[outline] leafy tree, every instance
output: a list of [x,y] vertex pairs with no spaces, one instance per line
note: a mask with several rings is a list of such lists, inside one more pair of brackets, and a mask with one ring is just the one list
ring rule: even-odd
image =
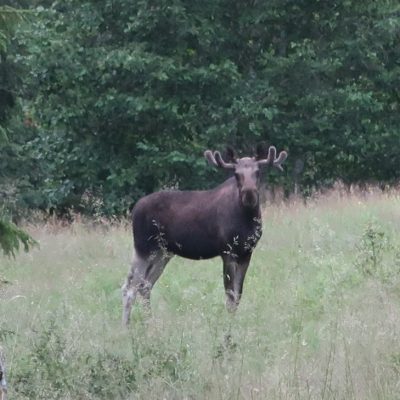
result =
[[6,256],[14,255],[20,249],[20,243],[22,243],[26,252],[35,242],[28,234],[14,224],[7,218],[8,212],[8,200],[10,188],[6,183],[10,158],[9,152],[16,146],[9,146],[9,141],[6,129],[10,110],[15,104],[12,85],[13,83],[13,75],[7,59],[7,54],[10,36],[11,36],[16,24],[23,19],[21,12],[10,7],[0,7],[0,112],[0,155],[2,168],[0,170],[0,238],[0,247]]
[[15,254],[20,248],[20,242],[23,246],[25,251],[28,251],[30,247],[37,243],[31,238],[31,236],[11,222],[3,220],[0,220],[0,247],[6,256],[15,256]]
[[[398,59],[400,55],[400,26],[399,7],[396,1],[388,0],[358,2],[346,0],[331,2],[296,0],[245,1],[143,0],[72,0],[67,2],[44,3],[36,19],[27,29],[23,44],[29,53],[20,58],[27,72],[22,96],[28,113],[32,118],[33,137],[23,146],[26,152],[37,160],[36,175],[30,178],[37,196],[34,204],[46,208],[88,210],[92,212],[121,213],[141,195],[163,187],[178,186],[185,188],[205,187],[214,183],[215,177],[206,168],[201,156],[204,149],[229,143],[244,151],[262,139],[289,150],[290,156],[284,182],[289,188],[295,179],[305,188],[331,184],[339,178],[348,183],[372,180],[390,182],[399,178],[400,153],[396,149],[400,136]],[[273,175],[271,180],[283,179]]]

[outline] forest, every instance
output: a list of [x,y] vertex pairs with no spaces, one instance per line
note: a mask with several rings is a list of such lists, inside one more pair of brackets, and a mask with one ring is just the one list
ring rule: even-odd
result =
[[151,0],[102,0],[34,1],[13,0],[0,7],[0,198],[4,212],[18,217],[37,209],[62,215],[72,210],[89,215],[125,215],[139,197],[161,188],[178,187],[184,189],[211,187],[222,178],[207,167],[202,155],[206,148],[223,150],[228,144],[247,155],[261,140],[289,152],[284,174],[269,174],[269,183],[284,185],[286,195],[297,185],[304,197],[319,188],[329,187],[339,179],[344,185],[378,183],[383,187],[397,183],[400,175],[400,90],[400,5],[394,0],[338,1],[302,0],[235,1]]

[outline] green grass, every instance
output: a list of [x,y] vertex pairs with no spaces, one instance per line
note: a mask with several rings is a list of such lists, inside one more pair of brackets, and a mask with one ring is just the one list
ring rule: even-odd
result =
[[0,339],[6,352],[9,383],[9,398],[14,399],[376,399],[400,399],[400,197],[394,193],[387,195],[373,193],[341,197],[337,192],[319,198],[305,206],[300,202],[266,208],[264,218],[264,233],[254,255],[245,283],[244,294],[237,314],[233,318],[225,310],[221,263],[219,259],[199,262],[176,258],[171,261],[152,293],[153,316],[147,319],[138,304],[134,308],[131,327],[127,330],[121,326],[121,286],[127,274],[132,245],[130,227],[124,225],[96,228],[76,222],[71,228],[52,224],[29,227],[29,231],[41,246],[14,259],[0,258],[0,277],[9,283],[0,283]]

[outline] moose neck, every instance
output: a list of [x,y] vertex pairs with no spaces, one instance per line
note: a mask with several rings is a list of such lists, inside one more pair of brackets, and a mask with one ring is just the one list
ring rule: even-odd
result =
[[239,205],[245,215],[250,219],[255,220],[253,221],[260,220],[261,218],[261,211],[259,203],[259,201],[255,207],[244,207],[239,198]]

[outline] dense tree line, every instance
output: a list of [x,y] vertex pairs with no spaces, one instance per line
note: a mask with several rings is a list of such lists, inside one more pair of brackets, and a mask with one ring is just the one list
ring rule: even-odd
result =
[[13,6],[31,8],[32,16],[15,34],[12,51],[7,50],[7,82],[13,84],[9,101],[15,111],[7,119],[8,145],[0,149],[2,178],[9,180],[8,188],[17,200],[16,207],[66,210],[72,207],[90,213],[123,213],[139,196],[163,187],[197,188],[209,186],[222,179],[208,169],[201,155],[205,148],[220,148],[228,143],[245,152],[262,139],[290,153],[285,175],[270,175],[272,182],[281,181],[290,191],[295,180],[303,190],[332,184],[338,178],[346,183],[375,181],[390,183],[398,181],[400,168],[400,120],[399,105],[400,69],[400,7],[395,0],[337,1],[303,0],[207,0],[200,2],[192,0],[96,0],[38,1],[33,2],[13,1]]
[[[8,123],[9,114],[15,103],[13,88],[13,78],[16,75],[12,72],[12,64],[8,64],[7,53],[10,39],[17,23],[23,19],[22,13],[10,7],[0,7],[0,74],[1,78],[0,85],[0,188],[0,249],[7,256],[14,255],[20,248],[21,243],[26,251],[36,242],[26,232],[16,226],[11,220],[11,215],[10,211],[13,195],[9,192],[13,186],[11,182],[12,178],[19,179],[12,176],[10,167],[12,159],[10,153],[14,156],[13,151],[15,147],[15,143],[9,140],[6,127]],[[1,360],[1,347],[0,349],[0,362]],[[0,373],[3,371],[0,367]]]

